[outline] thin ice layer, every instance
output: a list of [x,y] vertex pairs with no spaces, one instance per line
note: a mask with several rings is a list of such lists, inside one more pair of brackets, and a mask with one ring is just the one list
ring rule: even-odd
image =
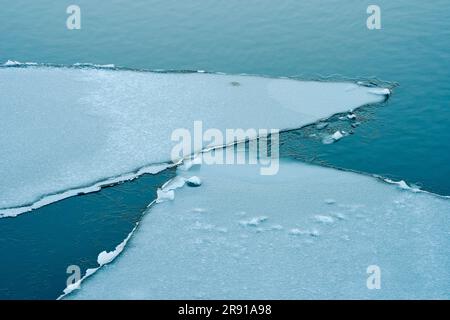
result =
[[[448,254],[450,246],[450,201],[434,195],[406,190],[371,177],[332,169],[281,161],[279,174],[272,176],[260,176],[257,166],[198,166],[190,170],[187,176],[194,174],[204,182],[200,188],[184,187],[175,191],[175,200],[154,205],[144,218],[123,255],[82,284],[81,290],[68,297],[79,299],[350,299],[385,299],[450,298],[450,259]],[[381,289],[367,289],[368,266],[377,266],[381,272]]]
[[170,140],[173,129],[180,128],[193,129],[194,120],[203,120],[203,129],[214,128],[224,130],[228,128],[282,129],[299,127],[338,112],[356,108],[362,105],[382,101],[387,93],[377,88],[369,88],[349,83],[304,82],[285,79],[274,79],[261,77],[206,74],[168,74],[130,71],[66,68],[35,66],[0,68],[0,118],[2,130],[0,136],[0,165],[1,170],[0,189],[0,216],[15,215],[29,209],[16,209],[10,212],[1,209],[29,205],[48,195],[61,193],[67,190],[86,187],[108,178],[120,176],[150,164],[168,161],[172,147],[177,143]]

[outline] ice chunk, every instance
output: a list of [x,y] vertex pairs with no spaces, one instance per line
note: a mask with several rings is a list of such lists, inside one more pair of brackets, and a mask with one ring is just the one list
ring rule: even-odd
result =
[[390,95],[391,93],[390,89],[384,88],[371,88],[370,92],[377,95]]
[[[86,281],[68,298],[89,299],[194,299],[200,297],[209,299],[450,299],[450,263],[448,256],[450,245],[450,200],[430,194],[405,190],[376,178],[343,171],[281,160],[279,174],[272,176],[261,176],[254,166],[201,166],[198,173],[209,182],[200,188],[178,188],[174,202],[157,204],[145,215],[126,252]],[[219,226],[227,229],[226,233],[186,228],[186,208],[202,207],[213,215],[195,215],[201,225]],[[267,231],[259,213],[264,212],[273,224],[285,226],[286,232],[246,232],[236,221],[236,211],[245,211],[250,218],[245,220],[253,230]],[[366,285],[368,265],[380,266],[382,290],[369,290]],[[325,216],[336,217],[336,209],[346,219],[331,225],[319,225],[311,218],[312,213],[319,212]],[[340,206],[324,206],[324,194],[338,202]]]
[[[136,226],[129,234],[126,239],[116,246],[114,250],[109,252],[105,251],[101,252],[98,256],[97,261],[100,267],[113,261],[124,249],[127,243],[136,229]],[[86,277],[90,276],[95,271],[92,271],[92,273],[86,272]]]
[[196,176],[193,176],[187,179],[186,180],[186,184],[189,186],[193,187],[197,187],[201,185],[202,183],[201,179],[200,178]]
[[[157,196],[156,203],[161,203],[161,202],[174,200],[175,196],[175,194],[174,190],[182,187],[186,184],[189,179],[187,179],[179,175],[165,183],[161,188],[158,188],[157,192]],[[191,184],[195,182],[199,183],[196,179],[192,179],[194,182],[191,182]]]
[[[98,255],[97,262],[99,266],[100,267],[113,261],[124,249],[127,243],[136,229],[136,226],[129,234],[126,239],[116,246],[114,250],[109,252],[105,251],[103,251]],[[86,277],[87,277],[91,275],[96,271],[93,269],[88,269],[86,273]]]
[[[0,184],[0,216],[15,215],[35,208],[39,205],[77,194],[76,190],[93,191],[99,188],[88,188],[99,182],[115,177],[119,180],[125,174],[136,174],[142,167],[171,160],[171,150],[180,141],[171,141],[174,129],[186,128],[192,131],[194,121],[202,120],[204,129],[216,128],[224,132],[226,128],[285,129],[294,128],[313,123],[339,112],[371,103],[381,102],[384,98],[372,93],[374,89],[350,83],[313,82],[252,76],[223,75],[206,73],[163,73],[139,72],[86,66],[67,68],[22,65],[15,67],[16,62],[9,62],[7,67],[0,67],[0,91],[2,95],[0,109],[2,124],[0,139],[0,168],[11,168],[2,173]],[[240,82],[240,86],[230,86],[233,81]]]
[[331,144],[339,140],[343,137],[344,137],[344,132],[342,132],[338,130],[339,131],[337,131],[331,135],[325,137],[322,141],[325,144]]
[[340,131],[336,131],[331,137],[336,141],[342,138],[343,136],[342,132]]

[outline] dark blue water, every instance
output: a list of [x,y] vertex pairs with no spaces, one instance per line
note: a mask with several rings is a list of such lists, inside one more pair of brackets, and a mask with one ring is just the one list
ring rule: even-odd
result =
[[[450,1],[438,0],[430,3],[417,0],[377,1],[382,13],[382,30],[366,29],[366,8],[372,1],[359,0],[339,1],[303,1],[291,0],[278,2],[253,0],[205,1],[76,1],[82,11],[82,29],[69,31],[65,26],[67,1],[56,2],[47,0],[32,3],[22,0],[6,3],[0,0],[0,62],[9,59],[42,63],[72,64],[78,61],[145,69],[202,70],[282,76],[298,76],[304,79],[329,77],[336,79],[379,79],[398,84],[390,100],[381,107],[369,108],[358,115],[364,124],[352,129],[355,133],[332,145],[322,145],[320,140],[309,138],[309,129],[283,134],[282,155],[300,159],[405,180],[432,192],[450,195],[450,86]],[[54,298],[64,286],[65,272],[68,263],[91,266],[100,251],[114,247],[129,232],[145,206],[153,199],[154,194],[147,194],[138,201],[134,197],[141,189],[137,187],[118,204],[97,194],[69,199],[16,218],[0,220],[0,255],[2,259],[0,282],[0,297],[29,297]],[[42,283],[42,288],[30,288],[30,283]],[[49,274],[45,280],[37,280],[43,274]]]
[[173,169],[168,169],[156,175],[145,175],[137,179],[106,188],[98,192],[66,199],[41,208],[30,213],[21,215],[15,218],[0,218],[0,254],[1,260],[0,285],[0,299],[56,299],[66,286],[66,279],[70,276],[66,272],[68,265],[79,265],[83,275],[88,268],[98,267],[97,256],[102,251],[113,251],[118,244],[122,242],[140,219],[147,206],[156,196],[156,189],[176,174]]

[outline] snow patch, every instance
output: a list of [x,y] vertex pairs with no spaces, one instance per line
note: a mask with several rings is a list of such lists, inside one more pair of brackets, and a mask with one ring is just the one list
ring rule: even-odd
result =
[[332,217],[324,215],[316,215],[315,214],[314,219],[318,222],[326,224],[330,224],[334,222],[334,219]]
[[311,230],[304,230],[297,228],[293,228],[289,230],[288,234],[294,236],[298,236],[307,235],[313,237],[318,237],[319,235],[319,231],[315,229]]
[[254,217],[247,220],[243,220],[239,221],[239,224],[243,226],[247,226],[254,227],[258,226],[262,223],[268,220],[268,217],[266,216],[257,216],[259,217]]

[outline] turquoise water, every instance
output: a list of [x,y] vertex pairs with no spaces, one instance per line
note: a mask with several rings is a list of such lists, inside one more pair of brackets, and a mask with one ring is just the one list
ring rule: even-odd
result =
[[[419,1],[377,1],[382,13],[382,30],[366,29],[366,8],[373,1],[281,1],[152,1],[77,1],[82,13],[82,29],[69,31],[65,28],[66,8],[73,2],[43,0],[35,3],[19,0],[7,4],[0,0],[0,61],[13,60],[63,64],[86,62],[142,69],[200,70],[320,79],[378,79],[398,84],[386,105],[361,111],[362,125],[354,129],[354,134],[332,145],[324,145],[313,139],[303,142],[298,139],[305,131],[293,131],[283,136],[282,155],[406,181],[438,194],[450,195],[450,85],[448,77],[450,68],[450,2],[442,0],[426,3]],[[1,247],[2,264],[0,278],[0,298],[13,297],[55,298],[65,285],[65,268],[70,263],[90,267],[100,251],[113,247],[122,240],[139,218],[143,209],[153,198],[154,192],[141,198],[131,206],[136,196],[130,197],[126,214],[118,209],[121,218],[104,209],[113,207],[115,202],[93,195],[65,200],[17,218],[0,220]],[[70,244],[91,234],[103,239],[81,242],[74,246]],[[98,213],[98,217],[89,218],[78,211],[80,207]],[[35,285],[46,282],[47,289],[30,289],[30,284]],[[21,256],[17,253],[28,246],[28,251]],[[49,275],[45,281],[37,280],[44,274]],[[135,194],[141,187],[135,187],[131,193]]]

